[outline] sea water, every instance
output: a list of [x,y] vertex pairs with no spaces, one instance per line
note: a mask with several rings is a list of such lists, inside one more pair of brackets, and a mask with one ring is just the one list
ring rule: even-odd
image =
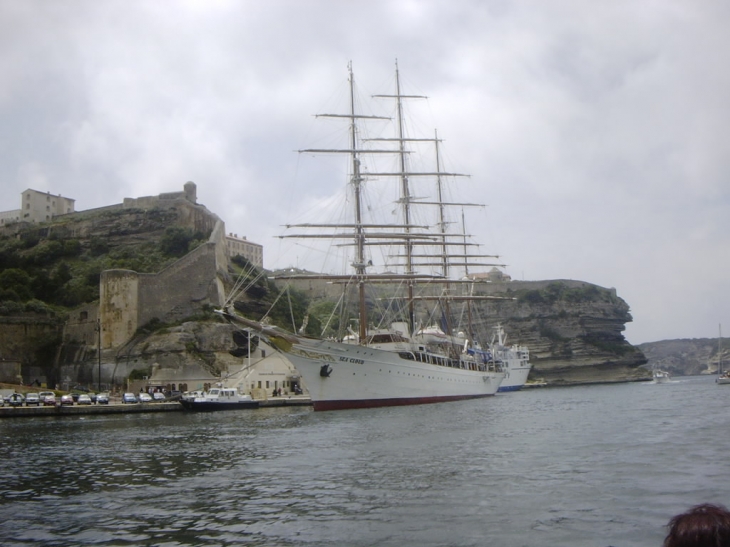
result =
[[101,416],[6,419],[0,422],[0,544],[60,546],[95,545],[223,546],[236,545],[289,546],[525,546],[598,547],[661,546],[669,517],[701,502],[730,503],[728,448],[730,386],[717,386],[712,377],[691,377],[660,385],[641,383],[528,390],[485,399],[434,405],[316,413],[307,408],[278,408],[211,413],[163,413]]

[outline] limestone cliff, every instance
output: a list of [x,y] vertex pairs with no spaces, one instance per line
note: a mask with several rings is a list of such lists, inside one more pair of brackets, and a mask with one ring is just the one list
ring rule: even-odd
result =
[[233,336],[234,328],[226,323],[206,321],[189,321],[176,326],[165,328],[149,333],[139,333],[126,345],[113,351],[106,352],[105,360],[113,370],[109,372],[112,378],[112,383],[122,383],[135,370],[151,378],[164,378],[166,383],[203,382],[226,376],[231,367],[240,366],[241,358],[232,356],[231,352],[237,348]]
[[494,284],[483,290],[484,294],[498,295],[511,300],[496,300],[479,305],[479,316],[484,330],[501,323],[513,342],[525,345],[530,349],[533,369],[529,379],[545,381],[550,385],[566,385],[588,383],[605,383],[641,380],[649,378],[647,371],[639,366],[647,362],[641,351],[627,342],[622,334],[626,323],[632,320],[628,304],[611,290],[587,283],[569,280],[554,281],[518,282]]

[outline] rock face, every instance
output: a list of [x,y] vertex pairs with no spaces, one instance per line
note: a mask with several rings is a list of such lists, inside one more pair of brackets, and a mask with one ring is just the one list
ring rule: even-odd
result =
[[628,343],[622,334],[626,323],[632,320],[627,303],[616,295],[615,291],[584,282],[569,280],[550,281],[518,281],[490,284],[478,291],[486,295],[499,296],[510,299],[486,301],[478,307],[479,324],[484,332],[501,323],[509,337],[508,341],[529,347],[533,369],[528,379],[544,381],[549,385],[567,385],[589,383],[610,383],[651,379],[650,373],[640,366],[648,361],[641,351]]
[[177,382],[208,381],[225,375],[231,366],[240,365],[241,359],[228,353],[235,348],[232,335],[234,328],[228,324],[211,322],[191,321],[177,326],[166,328],[150,334],[139,334],[126,345],[111,352],[105,352],[103,360],[114,367],[114,371],[106,371],[113,379],[112,383],[122,383],[135,370],[142,372],[151,378],[158,376]]
[[[708,374],[716,374],[721,365],[724,371],[730,368],[730,346],[730,341],[725,341],[720,345],[718,339],[705,338],[701,339],[684,339],[666,340],[641,344],[637,347],[647,356],[649,369],[654,366],[667,371],[673,376]],[[722,349],[722,361],[719,357],[719,349]]]

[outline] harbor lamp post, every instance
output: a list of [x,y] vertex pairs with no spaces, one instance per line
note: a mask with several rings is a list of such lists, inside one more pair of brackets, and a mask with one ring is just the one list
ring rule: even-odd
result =
[[98,341],[97,339],[98,347],[98,386],[97,393],[101,393],[101,333],[101,325],[100,318],[97,318],[97,322],[96,329],[98,336]]

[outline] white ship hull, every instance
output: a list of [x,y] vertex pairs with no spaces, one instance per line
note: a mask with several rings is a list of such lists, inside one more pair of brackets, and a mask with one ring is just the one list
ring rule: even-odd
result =
[[361,346],[327,341],[305,339],[291,346],[286,353],[291,362],[301,375],[308,390],[315,410],[330,410],[433,403],[491,396],[496,393],[505,373],[486,370],[472,370],[426,363],[401,357],[400,353]]
[[526,382],[532,366],[529,360],[529,351],[527,347],[517,345],[505,346],[505,334],[501,325],[495,328],[498,344],[493,344],[490,349],[494,353],[493,357],[502,367],[506,371],[506,376],[499,388],[499,392],[516,391],[520,390]]
[[511,366],[507,363],[505,367],[506,375],[499,388],[499,392],[517,391],[521,389],[526,382],[532,365],[522,366],[519,365]]

